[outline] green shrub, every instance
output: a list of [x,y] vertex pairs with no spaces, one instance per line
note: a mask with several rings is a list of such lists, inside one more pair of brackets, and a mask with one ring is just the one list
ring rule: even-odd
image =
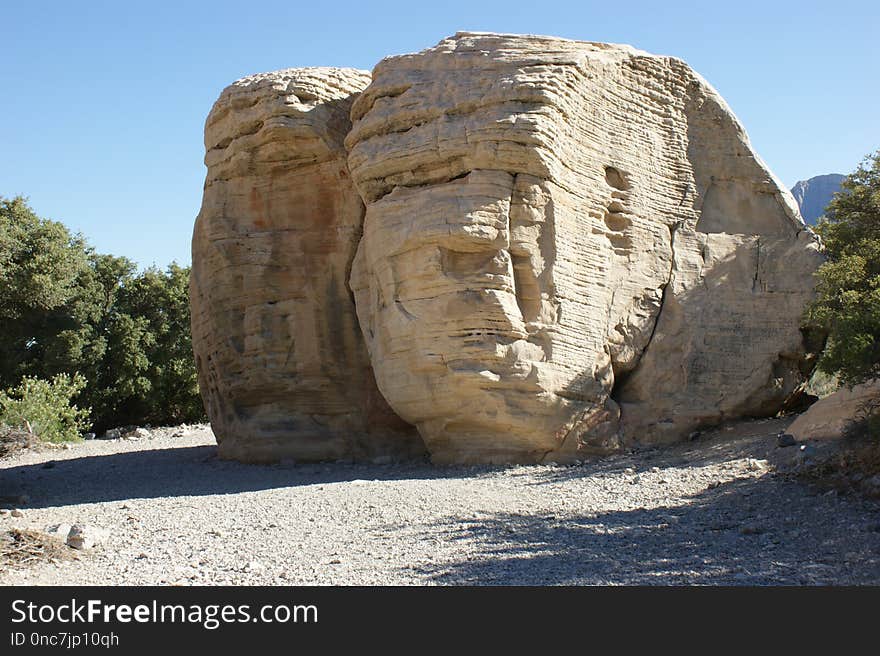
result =
[[79,394],[85,386],[86,382],[82,376],[76,375],[72,378],[66,374],[58,374],[49,381],[32,377],[25,377],[18,386],[0,393],[0,424],[31,431],[40,439],[52,442],[74,441],[81,439],[80,433],[88,427],[89,409],[81,409],[72,403],[73,398]]
[[0,198],[0,326],[4,327],[0,348],[0,390],[17,384],[26,376],[49,380],[61,373],[80,373],[88,382],[79,399],[81,405],[91,407],[91,424],[95,432],[123,424],[168,424],[204,420],[204,410],[199,393],[190,335],[190,313],[188,297],[189,268],[172,264],[164,271],[152,267],[138,274],[136,264],[126,258],[96,253],[79,235],[71,235],[64,225],[37,216],[21,196],[10,200]]
[[828,343],[817,365],[824,373],[837,376],[843,384],[850,386],[880,376],[880,150],[863,162],[858,169],[843,181],[841,191],[836,194],[826,210],[826,218],[816,227],[824,242],[828,260],[817,272],[817,297],[808,314],[809,321],[828,332]]

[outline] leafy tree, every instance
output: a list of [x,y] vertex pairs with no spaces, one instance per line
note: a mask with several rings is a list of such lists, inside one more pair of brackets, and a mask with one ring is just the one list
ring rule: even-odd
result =
[[188,290],[190,269],[172,263],[165,272],[152,268],[129,280],[119,291],[108,326],[108,357],[102,379],[115,400],[115,407],[106,411],[121,421],[160,423],[174,423],[198,420],[204,417],[192,352]]
[[819,223],[817,230],[825,243],[828,260],[817,272],[817,298],[808,311],[809,320],[828,331],[828,341],[818,364],[820,370],[838,376],[842,383],[850,386],[880,376],[880,150],[863,160],[859,168],[846,179],[826,210],[826,218]]
[[[0,384],[15,384],[24,375],[32,374],[41,375],[47,352],[51,352],[55,358],[67,360],[75,364],[85,345],[85,337],[76,334],[92,315],[87,292],[91,275],[86,245],[80,236],[72,236],[62,224],[38,218],[22,197],[9,200],[0,198],[0,322],[5,330],[0,344]],[[55,343],[55,336],[61,336],[61,342]]]
[[0,199],[0,324],[5,330],[0,345],[0,389],[17,385],[25,376],[48,379],[62,373],[81,375],[87,382],[78,399],[91,409],[91,419],[96,431],[122,424],[173,423],[203,419],[204,412],[198,391],[190,338],[188,292],[189,269],[173,263],[165,272],[152,268],[137,275],[135,264],[126,258],[96,253],[81,237],[72,235],[62,224],[37,217],[24,198]]

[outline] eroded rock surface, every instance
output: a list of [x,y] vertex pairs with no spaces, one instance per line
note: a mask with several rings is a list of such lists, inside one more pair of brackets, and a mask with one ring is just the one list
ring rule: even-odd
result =
[[622,444],[680,439],[695,427],[738,416],[773,414],[802,385],[810,360],[798,325],[821,257],[815,237],[805,228],[791,197],[751,149],[743,129],[720,96],[682,61],[617,46],[540,37],[461,33],[421,53],[387,58],[374,69],[372,82],[352,105],[352,128],[346,140],[352,177],[366,205],[365,227],[351,275],[358,315],[382,395],[402,418],[418,427],[435,462],[564,460],[616,449]]
[[799,441],[841,439],[851,424],[862,419],[880,403],[880,381],[873,380],[857,385],[852,388],[842,387],[828,396],[819,400],[790,425],[787,432]]
[[287,458],[307,460],[409,456],[424,450],[416,431],[393,413],[376,388],[348,285],[349,272],[361,231],[364,206],[349,179],[343,145],[352,100],[371,80],[367,72],[350,69],[289,69],[245,78],[225,89],[206,120],[205,135],[207,175],[202,206],[194,231],[191,289],[193,341],[201,387],[221,455],[244,460],[269,461]]

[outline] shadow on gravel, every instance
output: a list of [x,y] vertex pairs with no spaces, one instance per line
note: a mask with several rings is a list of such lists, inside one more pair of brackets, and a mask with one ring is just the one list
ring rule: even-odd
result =
[[[216,458],[216,445],[153,449],[57,460],[27,465],[21,465],[0,469],[0,502],[24,495],[28,496],[27,506],[38,508],[130,499],[223,494],[359,480],[473,479],[493,476],[502,471],[511,476],[524,475],[530,485],[548,484],[600,474],[614,474],[633,466],[637,473],[654,466],[667,467],[708,464],[731,459],[733,447],[725,443],[713,444],[711,439],[685,445],[643,451],[637,456],[614,456],[571,467],[434,466],[418,461],[389,465],[329,463],[292,465],[250,465]],[[770,440],[773,434],[766,426],[755,424],[754,439]]]
[[723,427],[709,430],[693,441],[669,445],[643,448],[632,455],[625,454],[606,456],[577,467],[560,467],[548,468],[543,471],[528,473],[532,485],[557,484],[573,478],[596,474],[613,475],[629,470],[636,474],[641,474],[657,467],[661,469],[708,466],[748,457],[778,460],[780,456],[793,456],[793,450],[783,452],[777,448],[777,433],[791,423],[793,417],[772,419],[743,421],[732,426],[731,430],[737,430],[736,438],[731,440],[729,431]]
[[216,445],[138,451],[49,461],[49,468],[43,463],[15,466],[0,470],[0,499],[13,499],[21,495],[29,497],[25,507],[39,508],[131,499],[226,494],[280,488],[351,481],[362,479],[375,480],[436,479],[469,477],[473,474],[468,468],[434,468],[419,462],[391,465],[347,464],[253,465],[221,460],[216,457]]
[[467,559],[444,562],[439,556],[434,566],[415,569],[419,574],[440,584],[521,585],[703,585],[774,585],[880,584],[880,526],[864,519],[870,515],[835,497],[816,496],[797,483],[766,477],[736,481],[698,494],[685,505],[574,516],[500,514],[421,529],[435,539],[466,542]]

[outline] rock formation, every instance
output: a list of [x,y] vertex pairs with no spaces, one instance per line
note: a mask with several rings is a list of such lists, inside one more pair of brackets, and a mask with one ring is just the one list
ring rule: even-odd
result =
[[418,427],[434,460],[526,461],[567,458],[578,451],[614,449],[624,440],[652,442],[678,438],[697,426],[727,417],[774,412],[803,382],[804,349],[798,324],[819,258],[817,244],[800,219],[791,198],[751,150],[743,130],[718,94],[680,60],[649,55],[631,48],[536,37],[461,34],[419,54],[387,58],[375,68],[372,83],[352,106],[353,127],[346,140],[352,177],[367,205],[364,233],[351,277],[358,310],[381,392],[400,416]]
[[834,194],[839,191],[842,182],[846,176],[839,174],[826,174],[797,182],[792,189],[792,194],[799,207],[802,216],[807,223],[814,225],[820,217],[825,214],[825,209],[832,199]]
[[203,397],[223,457],[267,462],[284,458],[311,460],[411,455],[424,450],[415,431],[395,416],[377,390],[356,318],[347,279],[360,235],[364,207],[348,177],[343,139],[349,127],[349,111],[353,97],[371,81],[368,72],[328,68],[289,70],[243,78],[223,91],[207,119],[205,130],[207,176],[202,207],[194,231],[191,288],[193,342]]
[[880,403],[880,381],[873,380],[850,388],[842,387],[828,396],[819,400],[789,426],[787,432],[799,441],[838,439],[844,437],[847,429],[852,422],[862,419]]
[[[529,462],[574,459],[631,444],[678,440],[695,428],[738,416],[773,414],[800,389],[812,361],[798,325],[821,257],[817,240],[803,225],[793,200],[751,149],[744,131],[719,95],[683,62],[620,46],[542,37],[462,33],[420,53],[386,58],[374,69],[372,81],[351,105],[347,169],[367,212],[349,279],[366,348],[382,395],[402,419],[417,427],[434,462]],[[360,208],[347,177],[313,173],[297,162],[313,157],[298,128],[283,143],[266,133],[262,147],[288,162],[275,176],[248,165],[238,168],[237,189],[211,189],[237,158],[210,153],[231,134],[216,128],[236,94],[242,104],[256,97],[243,80],[235,93],[224,92],[206,126],[209,180],[193,247],[194,269],[202,268],[192,287],[206,297],[219,292],[220,308],[194,294],[194,330],[195,346],[211,416],[248,431],[263,411],[272,419],[267,451],[311,440],[301,421],[315,407],[337,404],[335,382],[363,360],[329,357],[326,370],[292,385],[280,363],[287,346],[343,325],[347,353],[360,353],[345,302],[335,315],[308,295],[313,323],[271,324],[230,318],[247,306],[261,317],[266,310],[247,295],[262,289],[268,264],[305,268],[311,286],[330,285],[326,298],[341,299],[339,276],[359,234]],[[272,225],[288,228],[257,241],[251,224],[264,210],[240,201],[232,212],[225,204],[267,179],[337,198],[331,220],[309,203],[278,203]],[[302,227],[330,221],[351,228],[346,247],[303,249]],[[235,263],[261,273],[245,281],[215,253],[235,233]],[[338,141],[348,126],[334,118],[333,142],[326,166],[344,172]],[[297,294],[302,278],[273,273],[276,295]],[[235,455],[246,456],[265,444],[240,431]],[[250,349],[224,346],[258,332]],[[223,357],[221,365],[204,362],[208,345]],[[331,354],[317,348],[312,355],[315,368]],[[333,97],[340,108],[360,86]],[[244,142],[238,150],[252,159],[253,145]],[[195,328],[210,315],[210,329]],[[248,377],[261,383],[257,394]]]

